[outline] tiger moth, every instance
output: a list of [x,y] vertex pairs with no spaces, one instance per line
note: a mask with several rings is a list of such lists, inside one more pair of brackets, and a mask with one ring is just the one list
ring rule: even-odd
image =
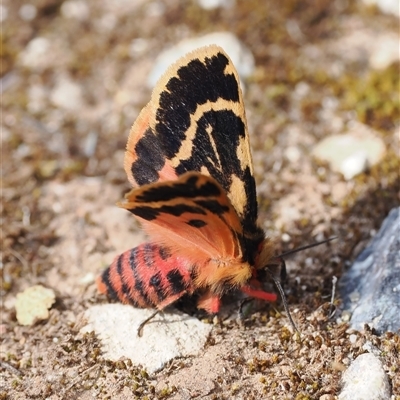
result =
[[118,205],[134,214],[149,237],[149,241],[119,255],[97,280],[98,291],[120,301],[137,307],[161,310],[187,295],[198,295],[197,307],[213,314],[220,310],[222,295],[237,288],[247,296],[271,302],[277,300],[277,294],[263,291],[259,276],[260,271],[280,262],[274,251],[275,246],[257,223],[257,207],[256,188],[245,112],[238,74],[225,51],[216,45],[210,45],[191,52],[170,66],[154,88],[150,102],[144,107],[131,129],[125,152],[124,169],[133,188]]

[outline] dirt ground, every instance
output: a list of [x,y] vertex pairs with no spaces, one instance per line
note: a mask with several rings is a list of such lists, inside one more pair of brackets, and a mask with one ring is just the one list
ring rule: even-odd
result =
[[[353,1],[282,1],[278,2],[238,1],[229,9],[203,10],[192,1],[78,1],[36,0],[35,16],[22,0],[3,0],[8,17],[2,22],[2,192],[2,270],[0,399],[260,399],[335,399],[339,392],[341,374],[355,357],[372,345],[379,350],[396,399],[400,399],[400,335],[389,334],[379,337],[368,330],[362,333],[350,331],[345,323],[329,316],[333,276],[339,278],[376,231],[391,208],[399,203],[399,61],[374,70],[369,62],[387,37],[398,34],[399,19]],[[123,171],[123,153],[130,126],[151,94],[144,83],[158,53],[183,39],[215,31],[231,31],[255,54],[256,70],[245,86],[245,100],[258,188],[260,221],[269,236],[277,237],[278,252],[336,235],[338,241],[296,254],[287,261],[289,277],[285,287],[289,307],[302,337],[294,334],[281,305],[262,305],[248,313],[243,324],[233,318],[215,326],[201,355],[172,361],[167,367],[152,376],[126,359],[114,363],[102,357],[99,342],[93,334],[80,335],[84,310],[92,304],[108,301],[96,293],[94,279],[117,254],[143,241],[143,235],[132,217],[114,205],[130,187]],[[349,181],[309,155],[314,145],[329,134],[344,132],[356,122],[371,127],[384,142],[387,150],[382,162]],[[37,283],[53,289],[58,297],[47,320],[28,327],[17,324],[14,305],[17,293]],[[60,99],[60,88],[70,95]]]

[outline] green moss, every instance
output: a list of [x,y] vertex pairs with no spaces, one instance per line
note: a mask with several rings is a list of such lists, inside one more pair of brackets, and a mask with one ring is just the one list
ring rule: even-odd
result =
[[399,79],[399,64],[395,63],[381,71],[372,70],[365,76],[354,76],[353,74],[345,75],[337,81],[337,87],[333,86],[338,96],[342,97],[341,106],[343,110],[355,111],[357,115],[357,119],[377,129],[385,131],[389,131],[400,122],[400,98],[398,93],[400,80]]
[[312,396],[311,398],[308,394],[300,393],[296,395],[295,400],[312,400]]
[[21,381],[18,379],[14,379],[11,383],[11,387],[15,389],[16,388],[21,384]]

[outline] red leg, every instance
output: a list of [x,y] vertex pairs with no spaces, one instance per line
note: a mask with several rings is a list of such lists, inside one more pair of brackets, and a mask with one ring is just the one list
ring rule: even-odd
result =
[[209,313],[212,314],[217,314],[219,311],[221,303],[221,299],[218,296],[210,294],[211,293],[206,293],[200,298],[198,302],[197,307],[205,310]]
[[245,286],[241,288],[241,291],[248,295],[252,297],[270,302],[273,302],[277,300],[277,295],[274,293],[269,293],[262,290],[256,289],[254,289],[249,286]]

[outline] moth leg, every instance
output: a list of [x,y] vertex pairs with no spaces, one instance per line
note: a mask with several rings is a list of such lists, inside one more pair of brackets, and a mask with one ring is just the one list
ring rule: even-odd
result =
[[137,330],[137,333],[138,337],[142,337],[143,333],[143,329],[146,324],[158,314],[163,310],[157,310],[142,322],[140,324]]
[[266,301],[271,302],[275,302],[277,299],[277,295],[274,293],[269,293],[262,290],[251,288],[253,287],[247,286],[242,286],[241,291],[249,296]]
[[143,333],[143,329],[146,324],[150,321],[158,314],[164,310],[167,307],[171,305],[181,298],[181,297],[187,293],[186,291],[183,291],[173,296],[171,296],[166,299],[157,306],[158,309],[152,314],[142,322],[140,324],[137,330],[137,335],[142,338]]
[[221,301],[220,297],[209,292],[208,292],[204,294],[203,294],[198,301],[197,306],[197,308],[203,309],[207,311],[210,314],[218,314],[221,305]]

